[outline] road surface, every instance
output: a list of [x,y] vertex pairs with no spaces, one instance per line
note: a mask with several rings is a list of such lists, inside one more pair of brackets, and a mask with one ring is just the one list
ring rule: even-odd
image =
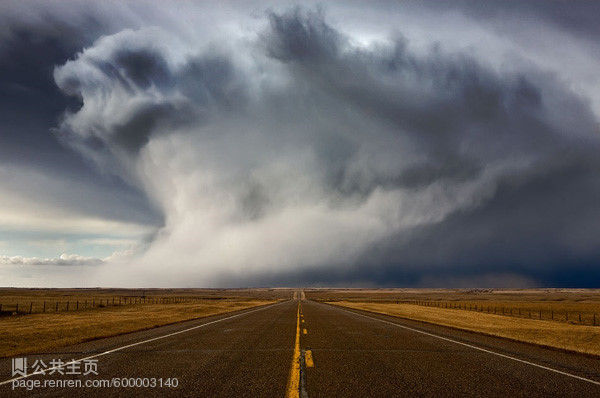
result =
[[[15,380],[11,373],[11,359],[0,359],[0,396],[20,396],[151,397],[155,396],[208,397],[467,397],[600,397],[600,360],[422,323],[304,300],[304,294],[297,294],[293,300],[271,305],[80,344],[52,352],[26,355],[28,366],[41,359],[47,365],[52,359],[97,361],[97,374],[82,375],[83,362],[77,362],[80,374],[60,375],[57,368],[53,374],[34,375]],[[72,383],[117,379],[149,384],[154,380],[154,387],[49,387],[37,386],[28,391],[24,384],[73,381]]]

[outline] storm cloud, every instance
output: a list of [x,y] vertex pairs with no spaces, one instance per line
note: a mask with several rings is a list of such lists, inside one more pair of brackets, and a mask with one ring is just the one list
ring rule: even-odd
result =
[[[516,42],[507,43],[496,16],[466,4],[448,13],[467,22],[465,30],[486,30],[487,43],[459,48],[441,33],[419,36],[410,24],[383,23],[386,32],[369,35],[341,18],[340,4],[327,8],[290,6],[249,11],[247,17],[218,19],[216,28],[180,26],[148,12],[148,23],[127,23],[94,39],[53,69],[53,80],[68,102],[53,134],[63,145],[74,150],[104,175],[112,176],[143,197],[161,222],[133,251],[106,260],[92,275],[104,284],[156,285],[364,284],[416,286],[471,285],[549,286],[580,285],[597,275],[594,265],[600,258],[600,180],[597,81],[580,90],[582,76],[588,76],[585,65],[562,73],[563,64],[538,62],[549,58],[544,52],[528,52]],[[524,13],[546,30],[581,44],[582,55],[594,30],[572,29],[565,20],[557,25],[555,11]],[[433,9],[410,2],[405,12],[428,19]],[[373,22],[386,11],[377,3],[369,11]],[[488,26],[475,22],[472,15],[487,17]],[[445,29],[461,29],[449,22]]]

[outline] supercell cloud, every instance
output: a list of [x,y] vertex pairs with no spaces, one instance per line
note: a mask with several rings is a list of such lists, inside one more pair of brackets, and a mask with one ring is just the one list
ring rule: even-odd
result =
[[[416,3],[333,3],[327,7],[248,3],[209,10],[204,3],[185,3],[180,10],[164,9],[157,3],[146,9],[134,2],[118,7],[93,7],[85,2],[72,2],[77,18],[61,20],[58,3],[35,12],[52,14],[53,29],[32,17],[15,16],[11,23],[38,34],[61,37],[63,31],[85,32],[85,21],[94,21],[94,34],[53,65],[48,75],[65,104],[46,133],[83,160],[116,193],[107,200],[125,213],[136,207],[146,214],[119,221],[148,225],[148,231],[130,246],[100,260],[76,254],[41,260],[2,255],[0,264],[81,265],[80,276],[68,283],[102,285],[244,286],[282,284],[460,286],[594,286],[600,254],[600,155],[600,80],[593,74],[599,60],[589,53],[599,35],[593,24],[572,26],[549,4],[534,2],[531,8],[489,3],[498,13],[481,11],[474,1],[454,7]],[[123,191],[140,203],[120,202]],[[555,55],[562,49],[570,58]]]

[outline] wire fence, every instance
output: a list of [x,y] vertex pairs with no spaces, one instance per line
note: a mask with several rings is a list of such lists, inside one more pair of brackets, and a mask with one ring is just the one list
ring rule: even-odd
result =
[[454,302],[442,301],[396,301],[397,304],[406,304],[457,310],[471,311],[490,314],[540,320],[547,320],[565,322],[582,325],[596,326],[600,326],[600,316],[592,312],[572,311],[556,309],[526,308],[507,305],[493,305],[477,303]]
[[170,304],[220,299],[221,298],[203,297],[142,297],[116,296],[114,297],[91,298],[62,300],[40,300],[18,301],[7,303],[0,303],[0,316],[23,315],[38,313],[61,312],[96,309],[123,306],[153,304]]

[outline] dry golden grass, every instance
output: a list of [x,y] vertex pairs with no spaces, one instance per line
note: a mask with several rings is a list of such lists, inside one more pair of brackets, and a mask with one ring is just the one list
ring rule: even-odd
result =
[[450,306],[477,311],[501,315],[533,319],[552,320],[556,322],[568,322],[572,324],[593,325],[600,325],[600,305],[592,302],[558,301],[483,301],[471,300],[473,301],[431,302],[425,302],[426,305],[433,306]]
[[570,300],[600,303],[600,289],[559,289],[555,288],[549,289],[427,289],[405,288],[354,289],[344,289],[321,288],[317,289],[305,289],[306,294],[311,298],[318,299],[326,297],[332,299],[339,298],[350,299],[348,298],[361,299],[367,298],[372,299],[439,300],[470,300],[474,299],[484,301],[559,301]]
[[352,301],[384,301],[407,300],[445,301],[454,301],[492,303],[523,303],[544,302],[557,304],[562,303],[586,303],[600,308],[600,289],[423,289],[392,288],[388,289],[304,289],[309,299],[333,301],[337,300]]
[[174,304],[153,304],[111,307],[98,309],[4,317],[0,320],[0,357],[12,356],[80,343],[86,341],[142,330],[177,322],[249,308],[274,302],[277,300],[260,300],[245,298],[219,300],[204,300]]
[[341,301],[367,303],[400,303],[404,301],[411,301],[438,307],[454,307],[459,306],[473,309],[476,307],[478,311],[502,314],[509,316],[540,319],[540,313],[542,319],[586,325],[594,325],[594,316],[596,316],[596,325],[600,325],[600,290],[596,289],[315,289],[306,291],[307,297],[319,301]]
[[6,316],[15,312],[17,304],[19,314],[29,313],[30,307],[33,313],[44,312],[66,311],[68,302],[68,311],[93,307],[103,307],[121,304],[125,305],[156,302],[163,300],[189,300],[193,299],[216,300],[239,299],[259,299],[274,300],[292,297],[292,291],[288,289],[158,289],[137,289],[95,288],[61,289],[15,288],[0,288],[0,316]]
[[469,311],[454,310],[405,304],[337,301],[332,304],[374,312],[441,325],[534,344],[593,355],[600,356],[600,327],[587,326],[541,320],[534,320]]

